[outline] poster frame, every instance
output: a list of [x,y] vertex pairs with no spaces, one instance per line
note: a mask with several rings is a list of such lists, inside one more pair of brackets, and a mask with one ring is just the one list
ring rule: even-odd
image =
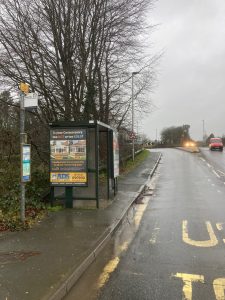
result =
[[[69,127],[52,127],[50,128],[49,137],[50,156],[49,163],[49,174],[50,186],[53,187],[87,187],[88,185],[88,151],[89,153],[88,144],[88,132],[87,128],[83,127],[80,127],[73,126]],[[83,172],[78,171],[70,172],[66,171],[62,173],[85,173],[86,175],[86,182],[82,183],[76,182],[51,182],[51,173],[53,173],[51,167],[52,167],[51,160],[51,141],[54,140],[50,137],[52,136],[51,132],[55,130],[61,131],[65,130],[66,131],[75,131],[75,132],[80,130],[85,131],[86,148],[86,152],[85,169]],[[54,172],[57,173],[61,173],[59,172]]]

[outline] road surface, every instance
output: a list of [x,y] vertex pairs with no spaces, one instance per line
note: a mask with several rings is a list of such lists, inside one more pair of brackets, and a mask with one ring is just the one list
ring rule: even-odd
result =
[[209,165],[214,168],[218,175],[224,179],[225,182],[225,151],[221,152],[222,151],[210,151],[206,146],[205,148],[201,148],[201,152],[203,156],[207,161]]
[[[88,273],[84,276],[66,299],[97,299],[102,300],[117,299],[124,299],[179,300],[183,299],[192,300],[223,300],[225,287],[225,186],[223,178],[216,172],[216,168],[199,154],[193,154],[174,149],[164,149],[163,157],[155,179],[156,183],[153,195],[141,204],[140,203],[136,213],[143,217],[137,222],[136,215],[124,231],[125,236],[117,238],[102,254]],[[128,230],[134,230],[134,235],[130,234]]]

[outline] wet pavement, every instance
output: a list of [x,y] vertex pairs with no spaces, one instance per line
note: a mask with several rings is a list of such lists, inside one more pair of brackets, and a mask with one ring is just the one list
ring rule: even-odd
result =
[[52,213],[49,217],[30,230],[24,232],[2,233],[0,236],[1,250],[0,255],[0,274],[1,278],[0,299],[9,300],[20,300],[61,299],[65,295],[72,285],[96,257],[102,248],[107,242],[126,214],[130,206],[137,197],[148,179],[150,174],[159,158],[160,152],[152,154],[138,167],[126,176],[119,178],[119,184],[118,193],[111,205],[104,209],[79,210],[75,209],[64,210],[56,213]]

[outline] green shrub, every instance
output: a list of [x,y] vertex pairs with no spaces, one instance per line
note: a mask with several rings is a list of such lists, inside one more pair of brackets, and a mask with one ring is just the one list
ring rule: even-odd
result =
[[11,231],[29,228],[35,221],[38,218],[43,215],[45,208],[44,204],[41,200],[42,195],[46,190],[49,186],[48,168],[42,165],[32,168],[32,181],[26,184],[26,198],[25,213],[26,219],[25,223],[21,222],[20,213],[20,164],[17,159],[14,163],[6,163],[4,162],[0,165],[2,166],[0,174],[0,231],[7,230],[11,230]]

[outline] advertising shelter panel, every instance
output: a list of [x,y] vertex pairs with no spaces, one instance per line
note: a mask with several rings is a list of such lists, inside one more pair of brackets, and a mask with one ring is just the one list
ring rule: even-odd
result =
[[50,181],[52,186],[87,186],[88,181],[87,170],[87,130],[82,128],[54,128],[50,130]]

